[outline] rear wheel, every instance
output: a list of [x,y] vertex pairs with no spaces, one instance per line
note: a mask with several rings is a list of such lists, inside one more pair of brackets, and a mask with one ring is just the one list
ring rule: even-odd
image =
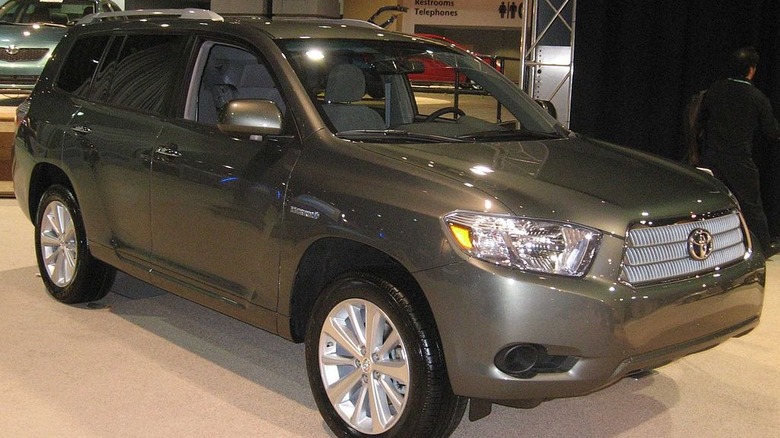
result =
[[331,429],[339,436],[416,436],[435,437],[448,436],[459,422],[465,410],[466,400],[453,394],[448,379],[439,337],[427,307],[417,299],[382,279],[366,274],[354,274],[340,279],[329,286],[318,299],[306,335],[306,361],[311,388],[320,411]]
[[115,269],[93,258],[89,252],[82,218],[75,198],[69,189],[60,185],[55,185],[46,190],[40,201],[35,226],[35,240],[37,260],[41,275],[49,293],[59,301],[71,304],[100,300],[109,292],[115,277]]

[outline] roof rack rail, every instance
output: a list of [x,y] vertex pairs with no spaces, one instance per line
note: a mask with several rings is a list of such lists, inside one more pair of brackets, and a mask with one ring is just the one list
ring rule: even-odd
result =
[[382,28],[376,24],[360,19],[338,18],[321,17],[310,15],[275,15],[269,19],[277,21],[303,21],[310,20],[325,24],[351,25],[356,27],[376,29],[382,30]]
[[222,16],[212,11],[203,9],[191,8],[185,9],[147,9],[131,10],[112,12],[101,12],[85,16],[76,23],[79,24],[87,24],[109,20],[123,19],[128,20],[136,20],[162,18],[170,18],[217,21],[224,21]]

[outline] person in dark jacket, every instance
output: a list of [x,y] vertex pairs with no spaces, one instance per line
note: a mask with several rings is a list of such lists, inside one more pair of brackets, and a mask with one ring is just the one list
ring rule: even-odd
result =
[[761,200],[759,172],[752,156],[754,142],[761,134],[776,146],[780,141],[780,124],[774,117],[769,99],[751,83],[756,72],[759,56],[755,49],[749,47],[737,50],[732,56],[730,77],[715,82],[708,90],[703,100],[701,116],[705,129],[705,139],[702,163],[713,171],[714,175],[726,184],[739,201],[748,227],[756,237],[766,256],[769,257],[780,251],[780,245],[772,242],[766,217]]

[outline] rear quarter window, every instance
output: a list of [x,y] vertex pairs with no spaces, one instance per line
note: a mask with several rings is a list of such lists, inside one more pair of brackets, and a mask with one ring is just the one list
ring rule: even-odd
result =
[[70,93],[78,94],[83,96],[87,91],[89,87],[93,76],[97,68],[103,52],[111,36],[104,35],[83,38],[76,42],[65,61],[56,82],[57,88]]

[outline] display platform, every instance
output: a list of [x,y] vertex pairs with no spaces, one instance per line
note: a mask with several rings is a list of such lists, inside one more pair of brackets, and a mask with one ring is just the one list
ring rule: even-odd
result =
[[13,185],[11,181],[0,181],[0,198],[10,198],[15,197],[13,190]]
[[12,99],[0,101],[0,197],[13,197],[14,195],[11,180],[11,156],[12,142],[15,129],[15,118],[16,104],[17,100]]

